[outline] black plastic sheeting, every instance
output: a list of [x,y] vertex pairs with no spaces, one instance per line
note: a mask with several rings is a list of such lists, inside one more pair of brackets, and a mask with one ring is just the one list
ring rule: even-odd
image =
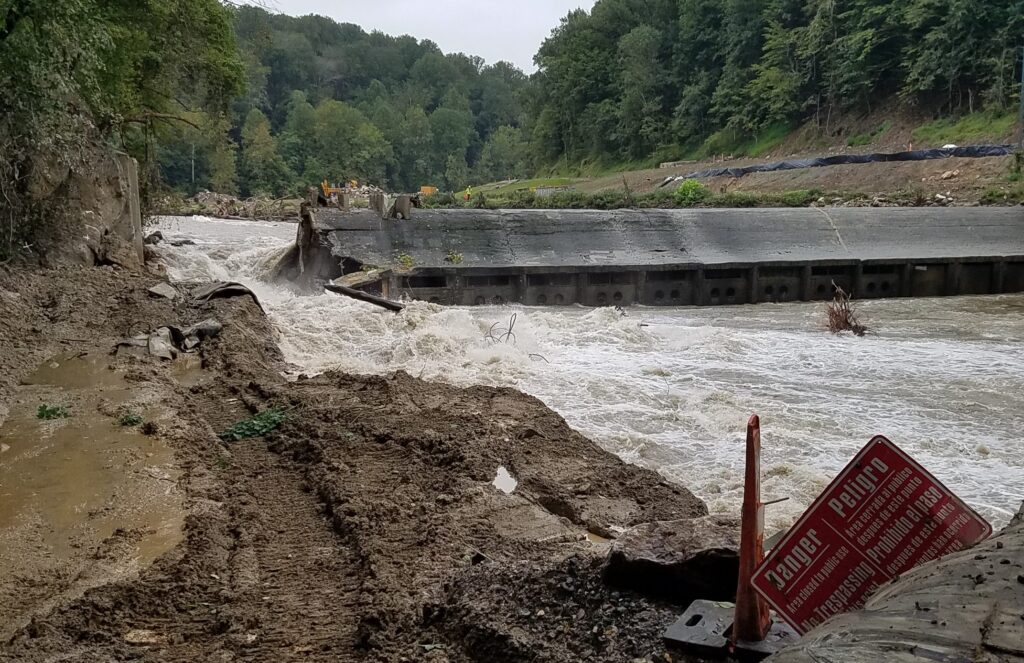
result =
[[839,155],[817,158],[801,159],[740,167],[711,169],[693,173],[683,176],[669,177],[663,182],[662,187],[677,181],[727,176],[738,178],[751,173],[770,172],[821,167],[837,165],[874,163],[881,162],[920,161],[953,158],[977,158],[1007,156],[1015,151],[1014,145],[976,145],[971,146],[886,153]]

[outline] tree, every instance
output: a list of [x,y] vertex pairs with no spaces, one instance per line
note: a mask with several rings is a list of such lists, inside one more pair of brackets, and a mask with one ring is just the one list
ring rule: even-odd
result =
[[442,107],[434,111],[430,116],[430,127],[433,140],[433,153],[437,162],[437,172],[446,172],[449,157],[454,154],[458,155],[465,161],[467,151],[475,135],[472,116],[468,111],[458,110],[448,107]]
[[324,100],[315,109],[315,151],[324,171],[318,177],[337,181],[355,179],[382,181],[386,171],[386,162],[391,158],[392,150],[379,130],[375,127],[355,107],[333,100]]
[[745,87],[745,95],[748,100],[743,122],[743,130],[755,133],[772,126],[790,122],[800,110],[800,93],[803,82],[803,74],[797,56],[796,32],[784,29],[777,21],[769,25],[765,35],[765,45],[761,61],[753,66],[754,77]]
[[510,126],[503,126],[493,133],[484,146],[477,170],[477,179],[483,182],[487,182],[522,177],[526,175],[525,155],[526,147],[521,130]]
[[154,140],[174,134],[171,127],[197,112],[224,113],[241,90],[243,74],[228,10],[217,0],[65,0],[57,4],[40,0],[7,0],[0,4],[0,191],[7,207],[5,241],[0,248],[0,261],[9,255],[17,237],[25,242],[57,211],[29,196],[28,185],[34,165],[44,163],[88,167],[95,144],[115,143],[141,161],[144,194],[160,171],[153,158],[161,153]]
[[585,162],[648,158],[662,151],[696,154],[740,148],[766,129],[812,120],[829,133],[834,115],[870,108],[899,93],[903,100],[936,112],[972,111],[982,106],[1004,109],[1015,94],[1020,35],[1024,33],[1024,0],[989,0],[980,4],[971,0],[829,0],[598,0],[591,11],[570,11],[542,45],[535,59],[540,69],[523,95],[530,155],[543,167],[573,168]]
[[456,191],[461,189],[469,183],[470,173],[465,157],[459,154],[453,154],[449,155],[446,161],[445,176],[445,183],[449,191]]
[[290,95],[284,126],[278,138],[279,150],[290,170],[306,182],[317,181],[317,174],[309,172],[309,161],[316,157],[316,113],[313,105],[309,103],[304,92],[295,91]]
[[230,137],[228,131],[231,124],[223,117],[219,117],[209,122],[205,133],[210,152],[209,157],[209,189],[216,192],[235,195],[239,194],[237,163],[237,146]]
[[664,131],[665,121],[659,88],[664,76],[659,58],[661,48],[662,34],[654,27],[643,25],[635,28],[619,40],[618,51],[620,73],[621,97],[619,112],[619,139],[627,156],[636,158],[647,156],[656,148]]
[[[488,138],[501,126],[520,126],[525,120],[520,98],[529,84],[527,77],[506,62],[487,67],[480,58],[460,54],[444,55],[436,44],[409,37],[394,37],[316,16],[290,17],[243,4],[232,10],[248,89],[235,103],[231,136],[238,141],[250,110],[258,109],[271,120],[271,134],[277,140],[278,151],[303,186],[318,176],[339,177],[332,169],[358,170],[382,185],[410,191],[427,182],[443,183],[449,154],[460,152],[469,165],[476,167]],[[336,157],[334,144],[320,145],[312,135],[311,114],[325,101],[337,101],[361,113],[364,121],[375,127],[385,143],[377,163],[356,164]],[[371,145],[377,135],[348,113],[348,119],[335,126],[350,126]],[[165,171],[179,177],[182,169],[165,166]],[[181,180],[169,183],[181,187]]]
[[238,194],[238,177],[236,167],[237,147],[228,134],[230,123],[224,115],[213,115],[195,112],[182,115],[185,122],[175,123],[163,128],[158,137],[159,149],[157,154],[160,165],[160,173],[164,183],[171,183],[181,192],[191,195],[202,189],[207,189],[228,194]]
[[252,196],[279,196],[291,188],[293,176],[278,151],[276,140],[272,137],[270,122],[264,114],[257,109],[252,109],[248,115],[242,130],[241,170],[244,180],[243,193]]
[[430,120],[422,108],[410,108],[406,113],[401,126],[401,134],[395,145],[396,160],[399,165],[400,176],[395,183],[399,189],[408,191],[417,190],[423,185],[435,183],[439,184],[441,171],[435,170],[433,156],[434,146],[433,134]]

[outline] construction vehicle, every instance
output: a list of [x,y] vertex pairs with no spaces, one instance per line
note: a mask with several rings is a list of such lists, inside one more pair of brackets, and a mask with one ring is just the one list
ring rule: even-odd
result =
[[352,180],[345,183],[344,186],[340,186],[332,184],[325,179],[321,184],[321,188],[324,197],[328,200],[336,201],[340,195],[348,191],[358,188],[358,180]]

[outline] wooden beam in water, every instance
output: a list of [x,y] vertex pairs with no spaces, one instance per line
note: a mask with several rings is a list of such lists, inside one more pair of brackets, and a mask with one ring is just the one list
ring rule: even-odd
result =
[[361,301],[372,304],[397,313],[403,311],[405,307],[403,304],[396,302],[351,288],[344,286],[332,284],[325,284],[325,290]]

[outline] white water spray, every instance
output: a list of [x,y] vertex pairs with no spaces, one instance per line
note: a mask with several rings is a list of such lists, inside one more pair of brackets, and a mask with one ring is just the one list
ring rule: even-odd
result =
[[[160,248],[173,280],[231,279],[254,287],[277,327],[284,356],[307,373],[335,369],[356,373],[382,374],[397,371],[463,386],[478,384],[515,387],[541,399],[582,432],[626,460],[651,467],[706,499],[712,511],[737,513],[742,494],[744,425],[750,414],[761,414],[764,445],[764,499],[792,498],[767,510],[769,531],[790,525],[859,449],[878,433],[890,437],[997,526],[1004,525],[1024,500],[1024,456],[1019,439],[1024,414],[1024,296],[872,301],[859,306],[865,321],[876,333],[864,339],[827,334],[821,303],[678,309],[631,307],[625,316],[612,309],[496,307],[448,308],[414,301],[400,316],[335,295],[301,296],[261,281],[295,238],[295,225],[166,218],[158,226],[169,237],[194,239],[196,245]],[[486,337],[495,322],[506,326],[516,312],[515,343],[496,343]]]

